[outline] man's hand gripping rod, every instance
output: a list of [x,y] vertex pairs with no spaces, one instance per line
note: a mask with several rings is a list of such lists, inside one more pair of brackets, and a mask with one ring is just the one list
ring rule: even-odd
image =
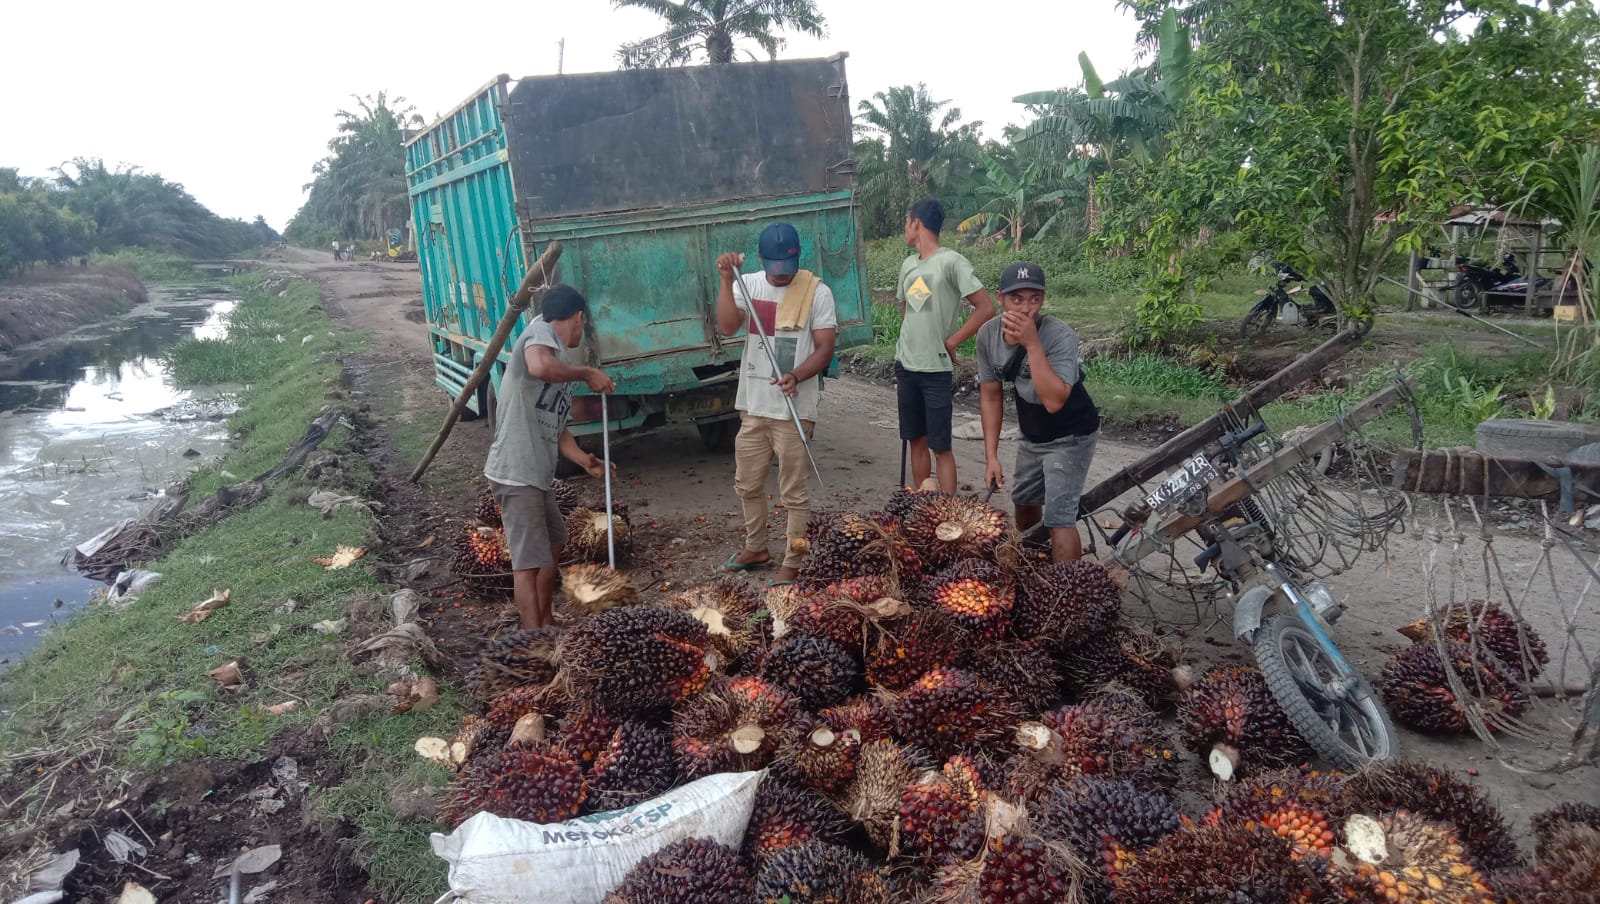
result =
[[[753,301],[743,281],[743,273],[735,271],[733,282],[743,296],[748,320],[754,325],[759,342],[770,363],[773,379],[781,381],[782,375],[774,352],[769,343],[769,339],[754,308]],[[811,466],[821,488],[823,481],[813,455],[803,424],[793,400],[788,394],[782,393],[786,405],[791,414]]]

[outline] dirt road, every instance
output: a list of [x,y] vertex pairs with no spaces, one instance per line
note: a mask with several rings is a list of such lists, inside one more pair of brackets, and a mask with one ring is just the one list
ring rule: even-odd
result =
[[[374,459],[389,481],[391,517],[384,530],[394,559],[431,555],[471,509],[489,433],[484,421],[460,424],[420,489],[403,482],[414,461],[402,461],[396,449],[424,446],[447,410],[448,399],[434,387],[415,265],[332,261],[328,254],[295,250],[288,265],[320,283],[332,313],[348,326],[372,332],[372,345],[348,364],[358,393],[365,394],[381,427]],[[739,546],[741,525],[732,488],[732,457],[705,452],[694,429],[682,425],[613,447],[620,474],[616,497],[629,505],[639,538],[630,572],[650,596],[711,578],[715,566]],[[1329,584],[1352,607],[1335,629],[1342,651],[1369,676],[1376,676],[1387,657],[1408,643],[1394,629],[1423,615],[1430,591],[1442,599],[1452,576],[1446,542],[1452,533],[1432,513],[1412,517],[1408,532],[1390,537],[1386,553],[1371,554]],[[876,508],[898,485],[900,466],[892,386],[847,376],[827,385],[815,448],[824,481],[815,508]],[[1470,737],[1437,739],[1402,731],[1405,753],[1481,778],[1518,829],[1525,829],[1529,817],[1556,802],[1575,799],[1600,803],[1600,770],[1591,765],[1566,773],[1525,775],[1497,765],[1489,749]],[[1130,602],[1130,612],[1149,612],[1177,631],[1196,665],[1249,657],[1229,632],[1225,608],[1157,600],[1150,608]],[[429,581],[436,604],[428,616],[448,651],[465,657],[504,622],[500,606],[479,606],[453,588],[441,567]],[[1553,656],[1567,647],[1559,610],[1576,602],[1584,580],[1574,561],[1561,560],[1555,570],[1553,591],[1528,595],[1523,613],[1550,642]],[[1512,588],[1537,573],[1542,549],[1533,530],[1494,530],[1492,545]],[[1149,444],[1102,438],[1090,476],[1091,484],[1148,451]],[[982,442],[970,438],[956,442],[959,471],[966,490],[982,479]],[[1562,710],[1540,711],[1543,745],[1560,741]],[[1581,639],[1587,651],[1600,650],[1600,629],[1590,602]],[[1560,682],[1581,683],[1583,662],[1570,658]],[[1480,558],[1482,546],[1469,529],[1464,559]],[[958,423],[976,423],[976,404],[958,410]],[[1520,748],[1532,759],[1549,760],[1535,745]],[[1465,572],[1453,576],[1470,590],[1475,579]],[[1424,566],[1431,555],[1440,563],[1431,576]],[[1009,470],[1010,441],[1001,450]],[[772,549],[781,549],[781,537],[774,533]]]

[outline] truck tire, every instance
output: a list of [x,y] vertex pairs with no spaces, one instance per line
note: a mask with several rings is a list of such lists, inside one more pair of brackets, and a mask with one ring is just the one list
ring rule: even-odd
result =
[[1481,454],[1488,457],[1540,461],[1550,458],[1563,459],[1568,452],[1580,446],[1600,441],[1600,425],[1579,424],[1570,422],[1507,418],[1486,420],[1477,425],[1475,448]]
[[736,417],[696,425],[704,447],[710,453],[730,453],[734,451],[734,443],[741,423]]

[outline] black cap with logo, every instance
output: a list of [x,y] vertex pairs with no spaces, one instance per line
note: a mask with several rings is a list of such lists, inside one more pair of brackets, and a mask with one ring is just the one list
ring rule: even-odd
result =
[[999,293],[1006,294],[1022,289],[1034,289],[1044,292],[1046,287],[1044,271],[1037,263],[1021,261],[1010,264],[1003,269],[999,282]]

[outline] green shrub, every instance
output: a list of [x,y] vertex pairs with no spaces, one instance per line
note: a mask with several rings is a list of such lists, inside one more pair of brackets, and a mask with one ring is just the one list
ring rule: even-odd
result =
[[168,282],[192,280],[198,278],[199,274],[184,257],[172,253],[136,247],[128,247],[111,254],[97,254],[93,256],[92,263],[124,266],[134,270],[143,282]]

